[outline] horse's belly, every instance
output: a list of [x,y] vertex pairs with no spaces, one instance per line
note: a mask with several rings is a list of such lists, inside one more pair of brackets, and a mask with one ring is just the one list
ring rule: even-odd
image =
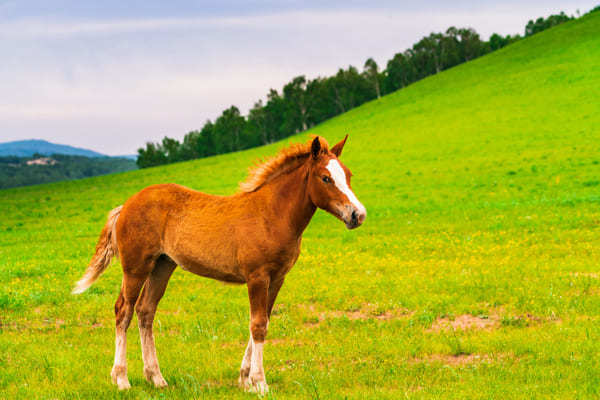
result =
[[221,265],[215,265],[205,260],[199,260],[186,257],[182,257],[182,260],[175,260],[180,267],[184,270],[195,274],[201,276],[231,283],[245,283],[246,280],[237,267],[220,264]]

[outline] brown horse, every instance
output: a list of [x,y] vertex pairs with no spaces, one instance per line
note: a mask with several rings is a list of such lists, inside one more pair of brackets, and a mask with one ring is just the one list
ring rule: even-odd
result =
[[241,192],[228,197],[209,195],[173,184],[155,185],[144,189],[110,212],[89,267],[72,292],[80,293],[89,288],[109,264],[114,255],[120,255],[123,273],[121,290],[115,305],[116,323],[116,346],[114,364],[111,373],[112,381],[121,389],[129,389],[126,361],[126,333],[135,308],[138,318],[145,378],[159,388],[167,385],[159,369],[152,329],[156,309],[176,266],[201,276],[232,283],[247,283],[250,305],[250,337],[241,365],[239,381],[244,388],[262,393],[268,390],[263,369],[263,346],[273,305],[287,273],[298,259],[302,234],[318,207],[327,211],[343,221],[349,229],[357,228],[366,218],[366,211],[350,188],[350,172],[338,159],[348,136],[329,150],[326,141],[318,137],[306,144],[297,144],[283,150],[274,158],[254,168],[246,181],[240,184]]

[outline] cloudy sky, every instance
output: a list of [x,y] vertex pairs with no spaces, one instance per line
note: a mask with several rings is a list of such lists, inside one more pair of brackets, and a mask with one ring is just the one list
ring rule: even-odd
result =
[[338,67],[361,66],[368,57],[373,57],[382,66],[396,53],[405,49],[429,32],[445,30],[449,26],[472,27],[486,39],[494,32],[505,34],[522,33],[529,19],[563,11],[572,14],[589,11],[599,0],[563,1],[494,1],[488,0],[374,1],[209,1],[33,0],[0,0],[0,142],[36,138],[88,148],[110,155],[132,154],[148,140],[157,141],[166,135],[180,139],[186,132],[201,127],[206,119],[213,119],[233,103],[245,112],[271,88],[279,89],[294,76],[305,74],[308,78],[335,73]]

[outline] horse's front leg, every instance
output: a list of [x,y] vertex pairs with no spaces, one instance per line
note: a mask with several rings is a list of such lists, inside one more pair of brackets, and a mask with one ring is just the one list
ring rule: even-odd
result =
[[244,361],[242,364],[242,369],[240,378],[245,388],[248,390],[263,394],[267,392],[268,388],[265,378],[263,366],[263,348],[268,326],[268,301],[269,277],[265,274],[258,273],[252,275],[247,281],[250,306],[250,325],[251,341],[246,351],[246,357],[250,352],[250,366],[247,379],[244,380],[242,376],[244,372]]
[[[250,337],[245,351],[240,370],[239,383],[241,387],[249,388],[252,386],[249,379],[252,357],[253,342],[252,333],[250,333]],[[268,291],[267,314],[267,330],[272,310],[278,293],[284,281],[283,278],[276,281],[271,281],[269,285]]]
[[251,333],[244,355],[241,365],[240,370],[240,375],[238,380],[239,386],[246,388],[250,386],[248,380],[250,371],[251,363],[252,351],[252,347],[253,343]]

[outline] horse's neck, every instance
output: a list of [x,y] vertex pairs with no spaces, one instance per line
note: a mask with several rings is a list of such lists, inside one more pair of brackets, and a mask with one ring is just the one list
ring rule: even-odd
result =
[[283,220],[288,221],[290,226],[295,230],[294,234],[300,236],[307,226],[315,212],[316,208],[310,199],[307,190],[307,166],[303,165],[288,173],[280,176],[265,185],[261,190],[264,190],[265,196],[265,200],[270,206],[269,208],[274,211],[274,217]]

